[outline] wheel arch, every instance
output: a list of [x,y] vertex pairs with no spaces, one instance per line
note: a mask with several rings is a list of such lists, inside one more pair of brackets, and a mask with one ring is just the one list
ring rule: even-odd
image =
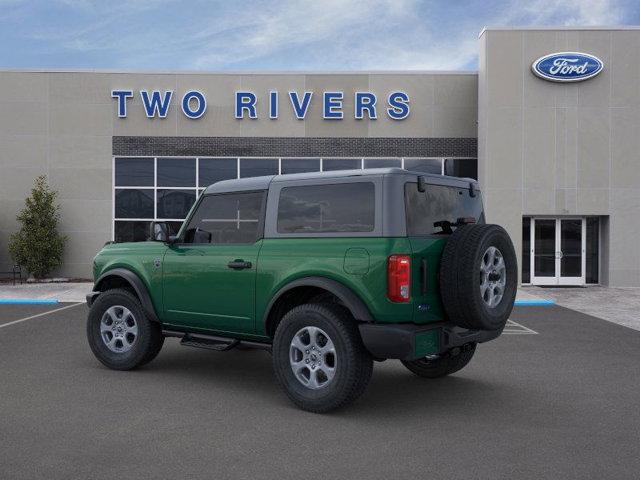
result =
[[103,292],[111,288],[118,287],[129,288],[139,299],[146,313],[152,321],[159,322],[157,314],[147,287],[138,275],[132,271],[124,268],[116,268],[105,272],[94,282],[94,291]]
[[[324,293],[330,294],[339,300],[349,311],[357,322],[373,322],[373,318],[363,300],[347,286],[335,280],[324,277],[313,276],[296,279],[279,289],[268,304],[263,317],[263,323],[266,334],[272,337],[282,314],[283,306],[290,305],[294,306],[305,302],[300,300],[305,297],[298,297],[297,293],[309,292],[313,296]],[[298,300],[291,304],[287,300],[294,298]]]

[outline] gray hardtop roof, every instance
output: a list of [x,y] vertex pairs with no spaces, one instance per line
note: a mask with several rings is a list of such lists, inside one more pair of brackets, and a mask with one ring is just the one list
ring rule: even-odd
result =
[[313,172],[292,174],[274,175],[227,180],[220,181],[211,185],[205,190],[205,194],[222,193],[227,193],[243,191],[267,190],[271,183],[278,183],[297,182],[303,180],[317,180],[339,179],[351,177],[376,177],[388,175],[397,175],[406,176],[415,179],[419,176],[425,176],[428,183],[466,188],[470,182],[477,182],[473,179],[467,179],[405,170],[397,167],[390,168],[379,168],[322,172]]

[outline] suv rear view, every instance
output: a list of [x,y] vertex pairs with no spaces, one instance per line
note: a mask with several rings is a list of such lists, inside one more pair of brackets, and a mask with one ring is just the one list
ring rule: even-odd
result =
[[471,359],[478,344],[498,337],[512,309],[516,290],[516,257],[509,237],[500,226],[485,224],[480,190],[473,180],[419,174],[399,169],[369,170],[287,175],[224,181],[211,185],[197,201],[177,236],[168,237],[166,225],[152,224],[152,242],[107,245],[95,258],[95,291],[87,298],[91,308],[88,321],[88,340],[98,359],[111,368],[131,369],[150,361],[158,354],[166,337],[179,337],[182,344],[222,351],[241,345],[271,350],[276,377],[292,401],[303,409],[321,413],[349,403],[365,392],[375,360],[398,359],[411,371],[427,379],[447,375],[464,367]]

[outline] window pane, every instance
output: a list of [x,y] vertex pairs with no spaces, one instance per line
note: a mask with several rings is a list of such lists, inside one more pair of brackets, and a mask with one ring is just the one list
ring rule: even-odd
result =
[[115,194],[115,218],[153,218],[154,214],[153,201],[153,189],[116,189]]
[[599,218],[595,217],[590,217],[586,219],[586,283],[599,283]]
[[195,187],[196,179],[195,158],[159,158],[157,161],[157,181],[159,187]]
[[405,159],[404,164],[404,168],[407,170],[420,172],[427,173],[438,174],[442,174],[442,159],[430,159],[426,158],[424,159]]
[[196,197],[196,190],[173,190],[157,189],[157,218],[162,219],[184,219],[192,205],[194,204]]
[[531,217],[523,217],[522,236],[522,283],[531,283],[530,274],[530,235]]
[[364,158],[364,168],[375,168],[400,167],[401,163],[400,159],[368,159]]
[[361,169],[361,159],[335,159],[323,159],[323,171],[349,170],[354,169]]
[[181,227],[183,222],[175,221],[170,221],[166,222],[169,228],[169,235],[177,235]]
[[262,176],[273,175],[278,175],[278,159],[265,159],[247,158],[240,160],[240,177],[242,178]]
[[406,183],[405,188],[405,206],[408,235],[414,235],[419,236],[446,233],[452,227],[440,224],[436,227],[435,223],[442,222],[456,223],[457,219],[461,217],[474,217],[477,223],[484,223],[483,208],[480,195],[471,198],[469,189],[427,184],[425,192],[418,192],[417,183]]
[[328,185],[320,185],[283,188],[280,195],[278,210],[277,230],[281,233],[349,232],[366,232],[374,230],[374,184],[369,182]]
[[115,242],[135,242],[148,240],[149,237],[150,221],[115,221],[115,227],[114,238]]
[[218,181],[237,178],[237,158],[218,158],[216,159],[199,159],[199,187],[206,187]]
[[264,192],[254,192],[217,195],[208,195],[202,200],[192,218],[186,231],[185,238],[185,243],[204,243],[223,244],[254,243],[259,237],[263,202],[265,197]]
[[302,159],[291,158],[287,159],[281,159],[281,174],[289,174],[311,172],[320,172],[320,159]]
[[477,159],[445,159],[445,175],[460,177],[464,177],[476,179],[478,178]]
[[153,186],[154,182],[154,158],[115,158],[115,186]]

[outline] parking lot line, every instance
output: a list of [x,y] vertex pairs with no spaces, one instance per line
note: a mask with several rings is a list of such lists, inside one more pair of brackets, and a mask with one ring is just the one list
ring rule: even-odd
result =
[[39,317],[67,309],[83,304],[84,303],[80,302],[76,303],[48,311],[20,319],[16,320],[0,325],[0,328],[2,328],[19,323]]
[[539,333],[523,325],[518,323],[511,320],[508,320],[506,324],[505,328],[502,333],[505,334],[537,334]]

